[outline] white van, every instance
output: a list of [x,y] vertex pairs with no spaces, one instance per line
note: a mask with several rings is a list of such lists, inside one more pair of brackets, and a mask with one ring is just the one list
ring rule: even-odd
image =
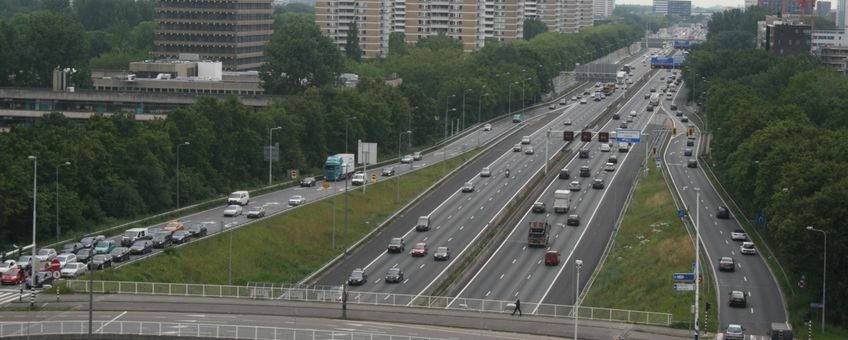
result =
[[239,205],[244,206],[248,204],[250,199],[248,191],[237,191],[230,194],[228,198],[228,205]]

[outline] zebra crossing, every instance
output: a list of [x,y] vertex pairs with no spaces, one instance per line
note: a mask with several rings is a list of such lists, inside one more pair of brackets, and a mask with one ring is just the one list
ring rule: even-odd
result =
[[[4,288],[0,290],[0,307],[14,301],[16,301],[21,298],[20,288]],[[29,297],[30,294],[28,290],[24,290],[23,298],[25,299]]]

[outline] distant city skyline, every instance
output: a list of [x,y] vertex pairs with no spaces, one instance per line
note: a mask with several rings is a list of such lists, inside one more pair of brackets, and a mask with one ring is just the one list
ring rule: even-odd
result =
[[[732,7],[739,7],[743,6],[744,2],[743,0],[702,0],[700,1],[696,0],[692,2],[692,7],[700,7],[707,8],[715,6]],[[623,1],[616,1],[616,5],[635,5],[652,6],[653,2],[652,0],[625,0]]]

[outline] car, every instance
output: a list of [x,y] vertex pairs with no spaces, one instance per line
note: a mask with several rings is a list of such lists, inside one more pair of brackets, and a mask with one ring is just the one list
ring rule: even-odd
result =
[[[224,217],[236,217],[242,214],[243,210],[242,206],[238,205],[228,205],[224,210],[224,214],[223,212]],[[178,229],[182,231],[182,228]]]
[[590,177],[591,175],[590,169],[588,166],[584,165],[585,166],[581,166],[579,172],[579,177]]
[[617,156],[615,155],[610,155],[608,159],[607,163],[617,164]]
[[351,185],[359,186],[365,184],[366,180],[367,179],[365,174],[361,172],[356,172],[351,179]]
[[635,120],[634,119],[633,117],[627,117],[626,120],[626,122],[631,123]]
[[680,117],[684,116],[683,115],[683,112],[681,111],[676,111],[675,114],[675,116]]
[[731,232],[731,239],[734,241],[747,241],[748,239],[746,233],[741,229],[735,229],[735,230]]
[[603,189],[604,187],[604,182],[603,178],[595,178],[594,180],[593,178],[592,187],[594,189]]
[[662,76],[661,75],[660,80],[665,80],[665,78],[666,77]]
[[736,290],[734,290],[729,293],[729,305],[732,307],[743,307],[743,308],[747,306],[746,296],[744,292]]
[[159,231],[154,234],[152,239],[153,243],[153,248],[163,248],[171,243],[172,239],[172,233],[168,231]]
[[188,231],[195,237],[202,237],[207,235],[207,229],[203,223],[193,223],[189,226]]
[[526,146],[524,150],[524,154],[529,155],[530,155],[534,154],[534,150],[532,146]]
[[192,236],[192,234],[185,230],[181,230],[172,234],[172,242],[175,244],[180,244],[188,242]]
[[564,168],[560,170],[558,177],[560,179],[570,179],[570,172],[568,168]]
[[136,241],[142,239],[149,239],[151,236],[147,228],[132,228],[125,231],[125,232],[121,237],[121,245],[127,247]]
[[650,98],[650,93],[646,93],[644,96],[644,100],[645,98],[646,100]]
[[0,264],[0,275],[4,274],[7,271],[16,266],[16,262],[17,261],[9,259],[11,260],[6,260],[1,263]]
[[610,152],[611,148],[609,144],[605,143],[601,143],[603,144],[600,144],[600,151],[603,152]]
[[651,88],[650,91],[651,93],[655,93],[656,92],[656,88]]
[[51,260],[57,256],[57,253],[55,249],[51,248],[41,248],[43,249],[39,249],[36,255],[39,261],[43,262]]
[[414,257],[420,257],[424,256],[428,254],[428,248],[426,244],[427,243],[421,242],[415,245],[412,250],[411,249],[410,255]]
[[[577,101],[578,99],[578,97],[576,96],[572,96],[570,100],[573,101]],[[561,106],[562,105],[565,105],[565,103],[564,99],[560,101]]]
[[77,262],[72,262],[74,263],[69,263],[64,266],[60,271],[60,276],[67,278],[74,278],[83,275],[87,272],[87,265],[83,263]]
[[293,195],[288,201],[288,205],[293,206],[298,206],[303,204],[307,201],[306,200],[303,196],[299,195]]
[[521,140],[521,144],[530,144],[531,142],[530,136],[523,136]]
[[666,99],[667,101],[671,101],[673,99],[673,95],[670,90],[667,94],[666,92]]
[[105,240],[98,242],[96,246],[94,247],[95,253],[96,254],[107,254],[112,251],[115,247],[117,247],[116,241],[112,240]]
[[77,260],[78,262],[87,263],[94,254],[95,253],[93,249],[89,248],[83,248],[78,251],[76,255],[77,255]]
[[421,152],[414,152],[412,156],[414,161],[418,161],[422,160],[423,157]]
[[619,127],[623,129],[627,129],[628,127],[627,123],[625,122],[621,122],[619,126]]
[[563,125],[567,126],[571,126],[573,123],[571,119],[565,119],[563,123]]
[[578,226],[580,223],[580,218],[578,214],[572,214],[567,216],[567,225],[570,226]]
[[483,167],[480,173],[480,177],[490,177],[491,175],[491,171],[489,167]]
[[587,104],[588,102],[586,98],[582,98],[581,100],[580,98],[580,104]]
[[301,179],[300,184],[301,187],[311,187],[316,185],[317,181],[314,177],[306,177]]
[[569,185],[569,190],[574,191],[579,191],[581,190],[581,186],[579,181],[571,181]]
[[649,112],[653,112],[654,110],[654,106],[650,104],[646,107],[646,111]]
[[487,124],[484,125],[483,130],[486,131],[491,131],[492,129],[492,125],[487,123]]
[[122,262],[130,259],[130,249],[126,247],[116,247],[116,248],[112,250],[109,254],[114,262]]
[[399,283],[403,281],[404,279],[404,274],[403,272],[400,268],[394,267],[388,270],[385,276],[385,282],[388,283]]
[[[590,95],[590,91],[589,90],[585,90],[582,95]],[[580,95],[579,97],[578,95],[578,99],[581,99]]]
[[678,106],[675,104],[671,104],[670,106],[670,110],[674,111],[678,110]]
[[724,340],[745,340],[744,327],[738,324],[729,324],[726,329],[724,333]]
[[425,216],[419,216],[419,217],[416,223],[415,230],[418,231],[426,231],[430,230],[430,220],[429,216],[423,215]]
[[133,255],[140,255],[152,252],[153,244],[153,240],[140,240],[135,242],[130,248],[130,253]]
[[103,235],[95,235],[97,236],[92,236],[81,238],[80,242],[83,246],[83,248],[90,248],[94,246],[98,241],[105,240],[105,236]]
[[382,169],[381,175],[386,177],[395,175],[395,171],[394,167],[389,166]]
[[354,286],[358,286],[363,284],[367,282],[367,275],[363,269],[361,268],[357,268],[353,270],[348,279],[348,284]]
[[684,151],[684,156],[693,156],[693,149],[691,148],[685,148]]
[[405,249],[405,245],[403,239],[404,238],[396,237],[391,239],[387,247],[387,252],[390,253],[400,253],[404,251]]
[[533,204],[532,209],[531,209],[533,213],[545,213],[546,209],[546,206],[544,202],[543,202],[538,201]]
[[604,171],[610,172],[615,171],[616,165],[616,164],[611,162],[607,162],[604,166]]
[[521,123],[522,119],[522,118],[521,114],[514,114],[512,117],[512,123]]
[[52,284],[53,280],[52,272],[48,271],[39,271],[33,276],[26,277],[25,284],[26,289],[38,288],[42,288],[48,284]]
[[560,262],[561,261],[561,257],[559,252],[555,250],[548,250],[545,255],[545,265],[553,266],[557,266]]
[[70,243],[66,243],[62,246],[61,251],[61,253],[75,253],[80,249],[84,248],[81,242],[70,242]]
[[721,257],[718,266],[720,271],[731,271],[731,272],[735,271],[735,263],[733,258],[731,257]]
[[[247,218],[258,218],[265,217],[266,213],[266,209],[264,207],[260,206],[254,206],[249,209],[245,214]],[[193,232],[189,234],[193,235]]]
[[590,148],[587,146],[585,146],[580,149],[578,153],[578,157],[582,159],[586,159],[590,158]]
[[741,246],[740,247],[740,252],[741,254],[750,255],[754,255],[756,254],[756,250],[753,242],[743,242]]
[[631,110],[629,114],[630,117],[636,117],[637,115],[637,111],[635,110]]
[[413,163],[414,160],[413,159],[412,155],[405,155],[401,157],[400,161],[402,164],[406,164]]
[[522,150],[521,144],[515,144],[513,147],[513,152],[521,152]]
[[91,266],[96,269],[104,269],[112,266],[112,259],[111,255],[107,254],[98,254],[93,257],[91,261]]
[[4,285],[16,285],[22,282],[26,279],[26,275],[24,270],[21,266],[17,266],[8,270],[4,273],[0,279],[0,283]]
[[687,139],[686,147],[687,146],[694,146],[695,142],[695,140],[693,139]]
[[682,117],[681,115],[680,121],[684,123],[688,123],[689,121],[688,117],[684,115]]
[[60,268],[65,266],[68,263],[77,262],[77,258],[75,254],[69,253],[65,253],[67,254],[61,254],[56,256],[56,259],[58,259]]
[[729,219],[730,217],[730,213],[729,209],[726,206],[720,205],[717,208],[717,210],[716,217],[720,219]]
[[[184,225],[181,221],[177,220],[172,220],[165,226],[163,230],[171,232],[173,232],[184,229]],[[235,205],[240,207],[242,206],[240,205]],[[225,211],[225,217],[226,215],[226,209]],[[228,208],[232,206],[233,205],[229,206],[228,207]]]
[[693,158],[689,158],[687,162],[687,167],[690,168],[697,168],[697,160]]
[[555,104],[550,104],[549,107],[550,110],[555,110],[557,107],[557,105]]
[[465,193],[473,192],[475,189],[474,183],[469,181],[464,183],[461,189],[462,192],[467,192]]
[[443,246],[439,246],[441,247],[437,247],[436,251],[434,253],[434,260],[439,261],[444,261],[449,259],[450,258],[450,254],[449,247]]

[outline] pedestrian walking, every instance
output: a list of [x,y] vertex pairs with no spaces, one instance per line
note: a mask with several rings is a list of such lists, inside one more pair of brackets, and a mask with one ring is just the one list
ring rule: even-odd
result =
[[519,314],[519,316],[522,316],[522,313],[520,305],[520,299],[517,299],[515,303],[515,307],[512,313],[513,316],[516,312],[516,310]]

